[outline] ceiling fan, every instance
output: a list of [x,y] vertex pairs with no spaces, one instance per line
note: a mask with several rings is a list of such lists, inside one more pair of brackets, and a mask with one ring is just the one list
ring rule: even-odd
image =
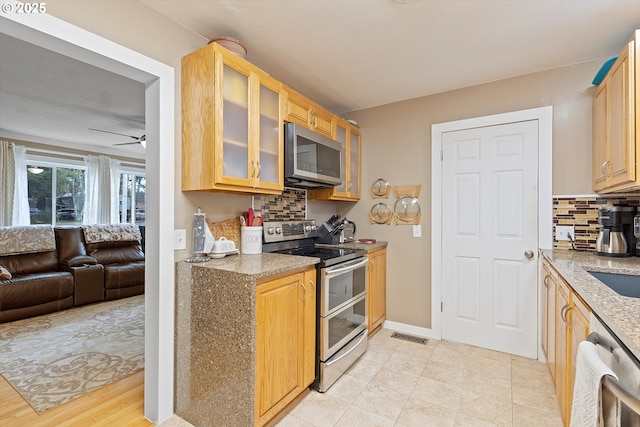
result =
[[126,145],[137,144],[141,144],[143,148],[146,148],[146,135],[144,135],[144,134],[139,137],[124,134],[116,132],[109,131],[91,128],[88,129],[90,130],[100,132],[113,134],[128,137],[134,139],[134,141],[129,142],[112,144],[113,146]]

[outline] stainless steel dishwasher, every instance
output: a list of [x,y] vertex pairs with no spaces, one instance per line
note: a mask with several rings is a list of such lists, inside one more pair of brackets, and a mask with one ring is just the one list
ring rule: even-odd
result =
[[618,380],[611,376],[605,376],[602,381],[603,387],[607,387],[619,401],[621,408],[621,427],[640,427],[640,362],[620,341],[599,318],[592,313],[590,321],[590,333],[587,339],[596,345],[599,356],[616,375]]

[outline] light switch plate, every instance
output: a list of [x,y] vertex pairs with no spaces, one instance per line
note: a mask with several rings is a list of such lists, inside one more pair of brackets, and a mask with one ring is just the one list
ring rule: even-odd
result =
[[413,225],[413,237],[420,237],[422,236],[421,231],[421,225],[417,224],[419,225]]
[[186,248],[186,230],[184,229],[176,229],[178,230],[174,230],[174,250],[185,250]]
[[556,226],[556,235],[555,240],[558,241],[570,241],[575,240],[574,227],[575,226]]

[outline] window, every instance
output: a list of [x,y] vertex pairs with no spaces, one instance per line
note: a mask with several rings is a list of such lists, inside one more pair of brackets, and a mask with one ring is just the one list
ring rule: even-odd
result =
[[28,195],[31,224],[43,224],[62,225],[81,224],[82,220],[85,197],[85,168],[42,163],[31,164],[27,167],[28,187]]
[[146,218],[146,179],[143,173],[136,171],[128,171],[121,174],[119,192],[120,206],[119,204],[120,221],[126,223],[145,224]]

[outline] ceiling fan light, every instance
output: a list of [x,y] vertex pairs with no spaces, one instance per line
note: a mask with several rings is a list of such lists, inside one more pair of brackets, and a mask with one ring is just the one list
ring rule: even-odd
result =
[[44,172],[44,169],[40,167],[36,166],[30,166],[26,168],[29,173],[36,174],[36,175],[41,173]]

